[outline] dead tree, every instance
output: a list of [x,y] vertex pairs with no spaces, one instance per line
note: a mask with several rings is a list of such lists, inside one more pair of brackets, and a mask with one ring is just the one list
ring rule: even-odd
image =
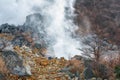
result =
[[85,44],[85,47],[81,49],[79,49],[83,52],[82,55],[83,55],[89,59],[90,61],[91,59],[91,63],[90,64],[94,73],[96,78],[99,77],[104,78],[102,79],[108,78],[107,74],[107,70],[106,66],[100,63],[101,56],[105,55],[104,54],[104,51],[106,51],[108,47],[107,48],[108,44],[106,42],[100,39],[95,35],[91,35],[89,36],[85,38],[84,37],[83,44]]

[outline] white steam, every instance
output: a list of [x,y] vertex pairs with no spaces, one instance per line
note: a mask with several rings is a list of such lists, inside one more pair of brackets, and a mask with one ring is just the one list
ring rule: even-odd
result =
[[[56,43],[54,45],[50,46],[51,47],[53,46],[53,50],[52,55],[54,51],[56,57],[62,57],[69,58],[67,57],[75,55],[78,54],[82,53],[78,50],[76,49],[79,48],[80,48],[80,43],[74,39],[73,39],[71,35],[77,27],[73,24],[74,10],[73,6],[74,2],[74,0],[54,0],[51,5],[52,6],[48,5],[48,7],[41,11],[44,11],[44,13],[47,17],[49,15],[51,17],[50,20],[51,21],[47,29],[48,36],[51,36],[49,37],[55,41],[52,43]],[[48,55],[51,55],[51,53],[48,53]],[[48,21],[49,23],[49,20]]]
[[68,58],[70,56],[76,55],[82,53],[76,48],[80,48],[81,47],[79,42],[72,38],[72,34],[74,34],[74,30],[78,28],[73,24],[74,10],[73,6],[75,1],[76,0],[30,0],[32,1],[28,0],[1,0],[0,3],[0,10],[1,8],[0,17],[0,24],[4,23],[17,24],[23,24],[25,21],[25,17],[30,14],[34,13],[38,13],[42,14],[45,18],[46,19],[44,25],[46,25],[47,26],[46,31],[49,39],[53,40],[53,42],[54,44],[47,49],[50,51],[52,47],[53,51],[52,52],[48,52],[48,55],[59,57],[63,57]]

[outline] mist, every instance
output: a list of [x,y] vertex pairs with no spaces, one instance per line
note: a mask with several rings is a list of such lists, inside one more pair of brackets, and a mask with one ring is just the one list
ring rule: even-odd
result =
[[0,24],[6,23],[18,25],[19,24],[20,25],[24,23],[27,15],[34,13],[33,6],[34,8],[34,5],[38,6],[36,5],[41,5],[42,4],[42,0],[41,1],[37,0],[32,1],[26,0],[0,0]]

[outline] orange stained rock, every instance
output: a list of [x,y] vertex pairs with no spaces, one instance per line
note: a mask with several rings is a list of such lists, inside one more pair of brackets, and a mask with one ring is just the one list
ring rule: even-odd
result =
[[56,74],[56,72],[51,72],[51,74]]
[[35,57],[35,62],[40,65],[42,66],[46,66],[50,63],[49,62],[46,58],[37,57],[36,59]]
[[70,80],[69,79],[66,75],[65,78],[66,80]]
[[61,77],[56,77],[55,80],[62,80]]
[[34,76],[30,76],[32,77],[29,77],[25,80],[36,80],[36,77]]
[[42,55],[45,55],[47,53],[47,49],[46,48],[42,48],[40,49],[34,48],[32,51],[34,54],[39,53]]
[[35,47],[32,51],[32,53],[37,54],[35,53],[39,53],[39,50],[36,48]]
[[45,48],[41,48],[40,51],[42,54],[46,54],[47,53],[47,49]]
[[61,61],[65,61],[65,58],[63,57],[60,58]]
[[40,64],[42,66],[47,66],[49,64],[48,61],[41,61]]
[[6,66],[5,63],[5,62],[1,56],[0,57],[0,72],[4,74],[7,74],[9,71]]
[[49,76],[45,76],[47,77],[45,78],[49,80]]
[[21,50],[19,46],[14,46],[14,50],[19,53],[21,52]]
[[2,33],[1,35],[0,33],[0,37],[5,39],[8,40],[13,40],[14,36],[8,34]]

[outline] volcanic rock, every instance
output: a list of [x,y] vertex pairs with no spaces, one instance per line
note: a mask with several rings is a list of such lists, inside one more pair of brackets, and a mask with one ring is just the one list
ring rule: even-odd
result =
[[30,47],[30,43],[23,37],[25,36],[20,35],[18,36],[17,36],[12,40],[12,44],[15,46],[16,46],[19,45],[17,46],[29,45]]
[[6,23],[7,24],[2,24],[0,27],[0,33],[8,33],[15,34],[18,30],[18,28],[16,26],[12,25],[10,25]]
[[13,74],[20,76],[24,76],[31,75],[31,73],[28,68],[24,65],[23,66],[23,61],[22,57],[19,56],[16,52],[10,51],[5,51],[0,53],[2,58],[3,58],[3,59],[5,63],[5,65],[8,71]]

